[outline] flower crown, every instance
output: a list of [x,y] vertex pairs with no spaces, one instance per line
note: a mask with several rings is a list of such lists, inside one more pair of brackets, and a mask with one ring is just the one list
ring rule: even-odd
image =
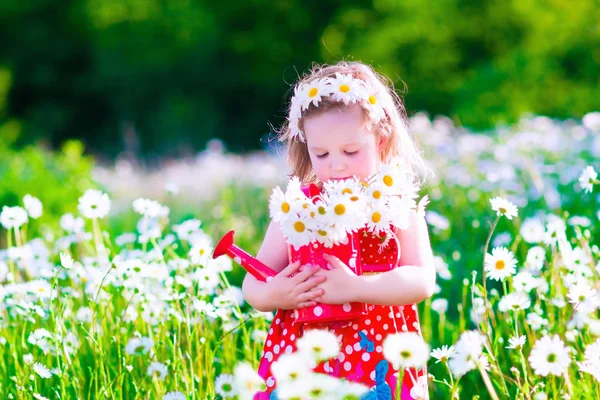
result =
[[295,88],[294,95],[291,100],[291,106],[289,118],[289,126],[292,140],[297,138],[303,143],[305,140],[303,131],[299,127],[299,121],[304,111],[309,107],[311,103],[316,107],[324,97],[331,97],[334,101],[341,102],[347,105],[357,103],[364,107],[370,114],[373,119],[378,122],[387,116],[379,90],[375,87],[362,80],[347,74],[336,73],[335,78],[330,77],[315,79],[307,83],[300,84]]

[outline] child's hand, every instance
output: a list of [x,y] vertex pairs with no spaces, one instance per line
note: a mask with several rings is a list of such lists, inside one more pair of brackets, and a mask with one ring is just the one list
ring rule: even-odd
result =
[[325,281],[316,287],[324,290],[324,294],[315,300],[327,304],[342,304],[355,301],[357,292],[360,287],[359,283],[360,278],[350,270],[350,268],[340,261],[337,257],[326,254],[322,257],[331,265],[331,270],[321,269],[316,275],[316,277],[326,277]]
[[278,308],[283,309],[292,309],[308,307],[316,305],[315,299],[323,294],[323,289],[318,289],[315,287],[324,282],[326,278],[323,276],[314,276],[320,268],[307,265],[300,266],[300,262],[296,262],[289,265],[266,284],[269,289],[269,295]]

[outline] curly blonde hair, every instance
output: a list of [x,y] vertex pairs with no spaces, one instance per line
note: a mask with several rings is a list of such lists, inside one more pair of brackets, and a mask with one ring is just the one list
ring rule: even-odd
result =
[[[376,88],[381,95],[382,101],[385,106],[385,116],[377,123],[363,106],[363,119],[368,129],[373,131],[380,138],[385,138],[380,154],[380,162],[387,162],[398,155],[404,158],[414,182],[420,184],[424,182],[427,169],[422,155],[408,129],[408,122],[404,105],[401,99],[395,91],[392,83],[389,79],[375,71],[371,66],[358,62],[351,62],[341,61],[334,65],[314,64],[310,71],[297,81],[295,87],[312,81],[316,79],[334,77],[336,73],[347,74]],[[304,183],[316,182],[306,143],[292,138],[288,119],[279,131],[279,140],[286,143],[287,158],[292,170],[292,175],[296,176]],[[303,131],[303,123],[306,118],[324,113],[332,109],[344,110],[348,106],[329,97],[324,97],[317,107],[312,104],[303,112],[299,122],[299,127]],[[291,103],[287,111],[289,116],[291,108]]]

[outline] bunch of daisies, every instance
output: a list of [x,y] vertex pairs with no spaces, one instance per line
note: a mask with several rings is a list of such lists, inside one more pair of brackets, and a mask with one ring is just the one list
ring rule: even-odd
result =
[[411,181],[406,173],[401,159],[395,159],[381,167],[378,173],[366,182],[362,182],[356,177],[343,180],[325,182],[319,195],[313,199],[308,197],[302,190],[301,183],[297,177],[291,178],[285,192],[279,187],[275,188],[270,198],[269,207],[271,218],[279,224],[288,243],[296,248],[318,242],[328,248],[335,245],[348,243],[348,235],[364,228],[373,233],[384,237],[381,246],[382,250],[394,235],[392,227],[404,230],[408,228],[411,210],[423,211],[427,203],[427,195],[417,205],[416,200],[419,187]]

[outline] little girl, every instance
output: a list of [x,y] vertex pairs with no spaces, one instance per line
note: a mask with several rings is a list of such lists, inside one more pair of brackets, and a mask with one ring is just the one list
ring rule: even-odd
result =
[[[395,229],[398,241],[391,241],[382,253],[378,251],[379,237],[360,231],[362,264],[375,264],[400,259],[395,269],[356,276],[334,256],[325,257],[332,267],[328,270],[288,263],[288,246],[278,223],[271,221],[257,256],[260,261],[280,273],[266,284],[247,274],[242,289],[247,302],[259,311],[277,311],[267,337],[258,372],[265,379],[267,390],[260,399],[268,399],[276,385],[270,366],[284,353],[282,343],[296,351],[295,342],[307,328],[303,323],[294,323],[293,309],[313,306],[317,303],[336,304],[359,302],[367,304],[367,315],[348,321],[329,323],[328,328],[340,339],[341,351],[337,357],[319,365],[314,371],[361,383],[377,392],[377,384],[390,387],[392,398],[396,399],[397,371],[383,356],[382,344],[387,334],[410,331],[421,333],[416,304],[431,296],[435,286],[435,268],[424,216],[413,211],[408,230]],[[291,103],[288,120],[281,133],[281,139],[287,142],[287,154],[293,173],[305,184],[314,183],[319,186],[326,181],[355,177],[365,182],[378,171],[380,164],[401,156],[411,177],[417,183],[424,176],[425,165],[409,133],[403,105],[391,86],[369,66],[356,62],[341,62],[332,66],[318,66],[297,84]],[[408,369],[403,376],[401,399],[411,399],[410,390],[419,377],[427,372]]]

